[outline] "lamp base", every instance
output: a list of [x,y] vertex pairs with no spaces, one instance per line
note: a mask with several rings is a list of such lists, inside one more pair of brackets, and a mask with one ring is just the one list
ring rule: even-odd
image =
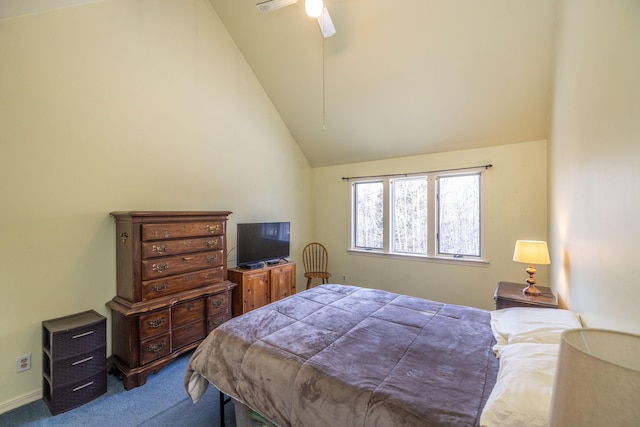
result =
[[523,289],[524,294],[536,296],[541,294],[540,290],[537,289],[534,285],[535,284],[529,284],[529,286]]
[[535,287],[536,281],[534,276],[537,271],[531,263],[528,268],[524,271],[530,275],[526,281],[528,283],[528,287],[524,288],[523,291],[525,295],[533,295],[535,296],[540,295],[541,292]]

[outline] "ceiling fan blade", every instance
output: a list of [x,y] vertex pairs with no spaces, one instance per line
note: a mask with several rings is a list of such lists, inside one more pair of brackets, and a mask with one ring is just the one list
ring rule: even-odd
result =
[[333,36],[336,32],[336,30],[326,7],[324,7],[323,12],[317,19],[320,29],[324,38]]
[[266,13],[286,7],[297,2],[297,0],[267,0],[262,2],[261,2],[256,5],[257,9],[262,13]]

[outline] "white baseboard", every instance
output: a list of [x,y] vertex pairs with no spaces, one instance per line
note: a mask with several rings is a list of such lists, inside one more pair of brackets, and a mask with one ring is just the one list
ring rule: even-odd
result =
[[37,390],[19,397],[0,404],[0,414],[4,413],[22,406],[36,401],[42,399],[42,390]]

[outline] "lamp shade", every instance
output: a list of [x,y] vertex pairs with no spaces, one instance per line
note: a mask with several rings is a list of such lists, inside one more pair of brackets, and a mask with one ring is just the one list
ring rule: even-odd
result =
[[640,426],[640,336],[621,332],[586,328],[566,331],[562,334],[557,368],[551,404],[550,423],[551,427],[600,426]]
[[513,261],[530,264],[550,264],[550,258],[546,241],[517,240],[516,243],[513,256]]

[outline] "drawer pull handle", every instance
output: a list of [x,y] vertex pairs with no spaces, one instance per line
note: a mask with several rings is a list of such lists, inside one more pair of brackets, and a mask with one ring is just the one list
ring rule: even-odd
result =
[[187,262],[191,261],[193,258],[194,257],[183,257],[182,259]]
[[155,320],[151,320],[146,323],[152,328],[157,328],[164,324],[166,320],[164,316],[163,317]]
[[224,320],[222,319],[218,319],[213,322],[214,327],[218,327],[219,326],[223,323],[224,323]]
[[209,240],[205,242],[205,245],[210,248],[216,246],[218,244],[218,240],[216,239],[212,240]]
[[73,362],[71,365],[74,366],[87,362],[93,359],[95,357],[91,356],[84,359]]
[[72,389],[72,392],[75,392],[85,388],[94,384],[94,382],[92,381],[81,386],[75,387],[77,388]]
[[220,299],[218,300],[214,300],[212,303],[213,306],[217,308],[221,307],[223,305],[224,301],[224,299]]
[[218,232],[220,229],[220,225],[218,224],[214,224],[216,225],[207,225],[205,226],[206,230],[212,233]]
[[150,344],[148,347],[148,351],[151,353],[156,353],[160,351],[164,348],[165,344],[164,340],[163,342]]
[[185,310],[188,311],[192,311],[195,306],[195,304],[193,303],[189,303],[185,305]]
[[216,256],[218,255],[214,255],[212,256],[208,256],[205,258],[207,263],[212,263],[216,261],[218,257]]
[[153,264],[152,269],[157,272],[160,273],[169,268],[169,264],[167,263],[163,263],[165,264]]
[[168,287],[167,283],[165,282],[164,282],[161,284],[153,285],[152,288],[156,293],[161,293],[165,291]]
[[193,325],[189,324],[191,325],[187,325],[184,327],[184,331],[186,332],[189,332],[193,330],[194,329],[194,325]]
[[72,336],[72,339],[76,339],[84,337],[90,335],[94,333],[94,331],[93,330],[84,333]]
[[165,253],[167,250],[167,245],[161,246],[153,245],[152,247],[152,251],[157,253],[160,254]]

